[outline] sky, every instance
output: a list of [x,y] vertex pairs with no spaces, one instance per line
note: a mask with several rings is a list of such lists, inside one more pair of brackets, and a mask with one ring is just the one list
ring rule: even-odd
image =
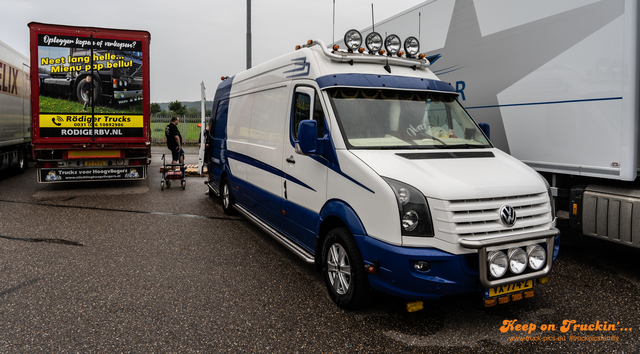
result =
[[[124,29],[145,30],[151,33],[150,58],[151,102],[200,101],[200,83],[204,82],[207,89],[207,100],[212,98],[222,76],[232,76],[246,69],[246,0],[111,0],[106,2],[91,0],[0,0],[0,10],[3,14],[0,24],[0,40],[21,53],[29,57],[29,36],[27,24],[31,22],[66,25]],[[320,39],[329,45],[333,40],[333,0],[252,0],[251,23],[252,43],[252,65],[256,65],[294,50],[297,44],[303,44],[309,39]],[[374,6],[376,23],[426,1],[424,0],[335,0],[335,40],[341,40],[348,29],[363,29],[371,25],[371,4]]]

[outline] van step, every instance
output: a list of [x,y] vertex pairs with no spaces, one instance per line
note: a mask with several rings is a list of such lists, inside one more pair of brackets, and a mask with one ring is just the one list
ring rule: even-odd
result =
[[239,212],[261,229],[266,232],[277,241],[287,248],[299,257],[306,262],[311,264],[315,263],[315,259],[313,255],[292,241],[284,235],[262,221],[240,205],[234,203],[233,207]]

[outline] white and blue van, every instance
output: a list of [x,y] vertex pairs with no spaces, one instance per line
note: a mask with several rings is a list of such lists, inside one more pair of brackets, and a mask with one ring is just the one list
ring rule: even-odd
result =
[[310,41],[297,50],[229,78],[225,78],[216,91],[210,125],[211,145],[209,166],[210,194],[221,196],[225,213],[239,212],[307,262],[322,270],[329,295],[340,306],[349,310],[363,305],[371,289],[413,300],[436,299],[444,295],[474,292],[482,293],[487,306],[533,296],[534,282],[547,279],[558,250],[559,232],[556,226],[549,187],[538,173],[495,147],[456,99],[458,94],[450,84],[440,81],[429,69],[429,60],[417,57],[419,44],[412,36],[405,41],[406,54],[401,52],[398,37],[385,39],[386,54],[382,47],[382,38],[375,31],[366,38],[367,51],[360,47],[363,39],[357,31],[348,32],[348,51],[329,50],[321,40]]

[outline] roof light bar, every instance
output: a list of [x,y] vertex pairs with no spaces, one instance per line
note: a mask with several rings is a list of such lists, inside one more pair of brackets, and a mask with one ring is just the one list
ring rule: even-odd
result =
[[351,29],[345,33],[344,40],[346,46],[349,52],[357,51],[360,47],[362,43],[362,36],[360,32],[354,29]]
[[365,40],[365,44],[370,54],[372,54],[376,53],[381,49],[382,49],[383,40],[381,36],[381,35],[376,32],[372,32],[367,35],[367,36]]
[[406,38],[404,42],[404,49],[407,54],[407,57],[413,58],[414,57],[418,54],[420,47],[419,40],[415,37],[411,36],[407,38]]
[[394,34],[388,36],[387,37],[384,42],[384,45],[387,52],[389,56],[395,55],[396,54],[400,51],[401,45],[402,42],[398,36]]

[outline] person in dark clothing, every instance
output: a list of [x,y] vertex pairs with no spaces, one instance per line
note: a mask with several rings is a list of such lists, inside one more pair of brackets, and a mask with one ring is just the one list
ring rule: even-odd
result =
[[[211,138],[209,134],[210,130],[210,126],[208,122],[202,135],[204,136],[205,145],[204,150],[204,154],[203,159],[204,157],[203,167],[206,166],[208,170],[208,167],[210,159],[209,153],[210,147],[210,142]],[[209,183],[209,174],[207,171],[206,178],[207,176],[206,181],[204,181],[205,185]],[[198,142],[200,146],[202,143],[202,136],[201,136]],[[207,192],[205,194],[209,194],[209,190],[207,188]]]
[[178,162],[183,165],[184,161],[184,151],[182,148],[182,138],[180,132],[177,127],[179,123],[179,118],[175,115],[165,129],[165,134],[167,142],[167,146],[172,153],[172,164],[177,164]]
[[93,97],[92,92],[91,90],[93,85],[92,82],[92,77],[90,76],[86,76],[85,82],[83,83],[82,88],[82,95],[84,100],[83,111],[83,112],[87,112],[86,109],[87,105],[88,105],[93,108]]

